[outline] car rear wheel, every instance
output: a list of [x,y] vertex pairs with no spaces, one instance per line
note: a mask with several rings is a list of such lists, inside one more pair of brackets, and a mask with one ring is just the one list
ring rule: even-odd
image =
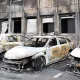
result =
[[33,68],[40,70],[45,66],[46,62],[45,57],[41,56],[39,57],[38,57],[32,61],[32,64]]

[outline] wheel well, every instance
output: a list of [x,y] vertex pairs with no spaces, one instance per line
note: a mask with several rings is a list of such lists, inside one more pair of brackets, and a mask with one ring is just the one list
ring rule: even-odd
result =
[[[41,66],[43,65],[43,66],[45,66],[45,63],[46,63],[45,60],[44,61],[45,57],[44,56],[38,56],[38,57],[36,57],[35,59],[33,59],[33,61],[32,61],[32,66],[33,66],[33,68],[35,68],[35,69],[41,69],[42,68]],[[41,57],[42,57],[42,58]],[[41,59],[40,58],[41,58]]]
[[69,52],[72,52],[72,49],[70,49]]
[[45,58],[45,56],[44,52],[39,52],[41,53],[35,54],[36,55],[32,56],[32,59],[34,59],[41,56]]

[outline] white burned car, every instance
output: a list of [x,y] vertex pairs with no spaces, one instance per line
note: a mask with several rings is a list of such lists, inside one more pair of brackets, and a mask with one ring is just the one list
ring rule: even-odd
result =
[[73,68],[73,71],[79,73],[80,73],[80,47],[75,48],[69,55],[70,61],[69,67]]
[[18,65],[18,68],[24,68],[25,63],[26,64],[29,64],[30,63],[34,68],[39,69],[40,69],[44,66],[55,62],[67,56],[70,50],[70,46],[69,43],[66,38],[57,36],[34,36],[34,37],[26,41],[23,46],[18,46],[13,48],[9,50],[4,54],[4,59],[2,60],[6,63],[10,64],[14,64]]

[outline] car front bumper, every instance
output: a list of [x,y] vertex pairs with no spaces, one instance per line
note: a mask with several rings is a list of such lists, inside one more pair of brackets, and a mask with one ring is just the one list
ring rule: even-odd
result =
[[18,65],[23,64],[23,65],[28,63],[28,59],[24,59],[16,60],[12,60],[4,58],[3,57],[3,62],[7,64],[14,64]]

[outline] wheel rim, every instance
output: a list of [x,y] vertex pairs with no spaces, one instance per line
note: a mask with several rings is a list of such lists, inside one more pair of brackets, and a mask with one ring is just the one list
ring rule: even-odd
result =
[[37,58],[33,61],[32,66],[37,69],[42,69],[45,65],[45,58],[43,57],[39,57]]

